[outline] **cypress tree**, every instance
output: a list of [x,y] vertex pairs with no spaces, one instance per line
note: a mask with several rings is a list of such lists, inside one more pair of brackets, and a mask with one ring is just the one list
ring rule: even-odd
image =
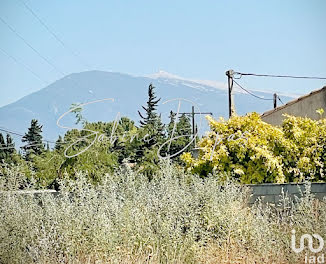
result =
[[62,149],[63,144],[63,140],[60,134],[58,138],[56,141],[54,149],[59,151],[60,150]]
[[21,148],[25,151],[25,156],[28,160],[29,154],[33,153],[37,155],[41,154],[44,150],[44,146],[42,140],[42,134],[41,136],[42,130],[42,126],[37,123],[39,122],[35,119],[31,120],[31,125],[29,129],[28,127],[28,132],[23,136],[22,141],[27,143],[26,145]]
[[[171,111],[170,114],[170,122],[168,126],[168,131],[169,139],[173,138],[171,139],[173,139],[170,144],[169,143],[169,147],[167,150],[170,155],[172,155],[184,149],[190,142],[192,138],[192,130],[189,117],[183,113],[176,124],[176,126],[173,135],[172,135],[176,114]],[[189,151],[190,149],[190,145],[188,148],[183,151]]]
[[140,122],[141,126],[141,135],[143,138],[140,143],[136,152],[135,160],[141,165],[141,171],[148,176],[149,179],[151,179],[158,167],[159,160],[157,155],[157,151],[160,145],[164,142],[165,136],[165,127],[161,120],[161,116],[156,112],[158,103],[161,99],[156,97],[154,89],[155,88],[151,83],[148,88],[148,100],[146,106],[142,106],[143,110],[145,110],[144,116],[139,110],[138,112],[141,118]]
[[15,152],[15,145],[12,138],[8,133],[6,136],[6,148],[5,150],[6,154],[6,158],[7,162],[11,162],[12,160],[12,156]]
[[169,114],[170,121],[167,128],[167,132],[169,137],[171,137],[175,122],[176,117],[176,113],[175,113],[172,111],[170,111],[170,116]]
[[7,151],[6,151],[9,156],[15,152],[15,145],[12,138],[9,134],[7,134],[6,139],[6,143]]
[[0,162],[6,158],[6,147],[7,147],[3,136],[1,132],[0,135]]
[[162,98],[157,99],[157,98],[154,91],[155,87],[151,83],[148,88],[148,96],[147,107],[143,106],[141,107],[145,110],[146,114],[147,115],[142,115],[140,111],[138,111],[139,114],[142,120],[140,120],[140,123],[142,127],[144,127],[150,124],[153,125],[155,124],[155,119],[157,118],[157,114],[156,111],[158,103],[161,99]]
[[139,110],[138,112],[141,118],[140,122],[141,126],[149,135],[150,139],[145,141],[144,147],[147,148],[151,148],[152,146],[162,142],[164,138],[165,135],[164,130],[164,125],[161,120],[161,115],[158,115],[156,111],[157,109],[158,103],[161,99],[162,98],[157,98],[154,91],[155,87],[151,83],[148,88],[148,100],[146,104],[146,107],[144,106],[141,107],[146,111],[144,112],[147,114],[143,115]]
[[189,140],[191,138],[192,132],[192,128],[190,122],[190,120],[188,116],[184,114],[183,113],[179,119],[179,121],[177,127],[178,127],[178,131],[179,135],[183,135],[186,137],[183,137]]
[[6,136],[6,142],[2,134],[0,132],[0,163],[3,159],[4,160],[7,162],[11,161],[12,159],[12,154],[15,153],[15,146],[12,138],[8,133]]

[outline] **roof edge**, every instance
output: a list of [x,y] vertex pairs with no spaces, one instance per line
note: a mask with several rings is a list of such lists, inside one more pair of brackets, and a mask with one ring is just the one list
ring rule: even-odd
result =
[[275,108],[271,110],[269,110],[265,112],[260,115],[261,117],[265,117],[268,116],[273,113],[283,109],[298,102],[311,96],[315,94],[317,94],[325,90],[326,92],[326,86],[325,86],[320,89],[316,90],[313,91],[308,94],[302,96],[292,100],[281,106]]

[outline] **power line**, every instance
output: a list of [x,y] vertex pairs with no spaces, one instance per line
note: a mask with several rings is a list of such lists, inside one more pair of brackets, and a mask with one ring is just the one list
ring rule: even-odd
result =
[[277,96],[279,101],[284,105],[284,104],[280,97],[278,96]]
[[283,75],[278,75],[262,74],[250,73],[246,73],[234,72],[234,74],[241,76],[236,78],[236,79],[240,79],[243,76],[248,76],[263,77],[267,77],[282,78],[286,78],[303,79],[313,79],[322,80],[326,80],[326,77],[321,77],[305,76],[301,76]]
[[[13,131],[6,128],[0,127],[0,131],[6,132],[6,133],[14,135],[21,137],[25,137],[23,136],[25,135],[18,132]],[[56,144],[56,142],[44,139],[43,138],[42,142],[52,143]]]
[[[61,75],[64,77],[67,75],[61,70],[57,67],[56,68],[55,64],[45,57],[38,51],[22,36],[10,25],[1,17],[0,16],[0,21],[1,21],[16,35],[30,48],[40,57],[53,68]],[[69,79],[74,83],[77,88],[80,87],[80,83],[70,77],[69,75],[68,78]]]
[[21,134],[16,132],[10,131],[6,129],[0,128],[0,132],[1,131],[11,134],[16,135],[21,137],[25,136]]
[[263,100],[267,100],[269,101],[274,99],[270,98],[264,98],[257,95],[244,88],[237,82],[233,79],[233,82],[237,84],[239,88],[240,88],[245,91],[249,94],[259,99]]
[[41,78],[41,77],[25,64],[17,59],[17,58],[14,57],[8,53],[0,47],[0,51],[5,54],[5,55],[11,59],[16,63],[21,65],[27,70],[34,75],[34,76],[45,84],[46,84],[48,83]]
[[48,64],[52,67],[59,73],[64,76],[65,76],[65,74],[53,64],[50,60],[45,57],[38,51],[22,36],[10,25],[1,17],[0,16],[0,20],[17,36],[30,48],[40,57]]
[[52,30],[51,29],[36,13],[26,2],[22,0],[17,0],[19,1],[23,4],[26,9],[37,19],[40,23],[55,39],[69,52],[83,64],[86,68],[90,68],[89,66],[79,55],[66,45],[64,41]]

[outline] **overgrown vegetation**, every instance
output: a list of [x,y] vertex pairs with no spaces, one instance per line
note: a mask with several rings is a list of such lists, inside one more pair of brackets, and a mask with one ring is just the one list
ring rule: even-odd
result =
[[[123,117],[111,122],[90,123],[83,117],[81,104],[73,104],[71,109],[82,128],[69,130],[63,137],[59,136],[52,151],[42,138],[42,126],[34,119],[22,140],[26,144],[22,147],[23,153],[17,152],[10,134],[5,137],[0,133],[0,263],[236,263],[302,263],[305,252],[296,255],[290,248],[291,232],[295,228],[297,235],[317,233],[322,236],[326,236],[326,200],[318,201],[310,194],[308,183],[305,194],[293,201],[284,194],[278,207],[258,202],[249,208],[249,191],[241,183],[325,181],[326,149],[326,119],[317,120],[288,116],[279,128],[262,121],[256,112],[246,116],[217,121],[208,116],[211,129],[199,142],[200,149],[198,158],[192,157],[193,141],[192,128],[188,117],[184,114],[179,117],[171,111],[168,125],[164,125],[156,108],[159,101],[154,92],[154,86],[150,85],[148,91],[148,100],[143,108],[145,113],[140,113],[141,125],[137,126],[133,120]],[[56,196],[47,192],[36,195],[27,191],[45,188],[60,190]],[[163,162],[158,153],[167,158]]]
[[56,196],[46,193],[36,195],[25,193],[14,192],[22,183],[26,190],[34,188],[34,182],[26,178],[19,168],[7,168],[7,177],[0,180],[1,190],[12,190],[8,192],[0,192],[0,263],[81,263],[303,263],[304,253],[298,255],[292,251],[290,245],[292,228],[297,231],[298,236],[303,233],[317,233],[325,237],[326,233],[326,206],[324,202],[318,202],[309,194],[309,184],[305,195],[292,204],[288,197],[284,196],[279,207],[257,204],[248,208],[248,189],[233,182],[228,181],[221,184],[216,176],[209,176],[204,179],[191,174],[186,174],[174,166],[167,163],[161,165],[161,169],[151,181],[144,174],[136,173],[126,167],[115,173],[106,173],[95,186],[86,174],[76,172],[76,180],[71,180],[66,174],[59,182],[61,192]]
[[[177,119],[175,114],[168,125],[164,125],[157,110],[159,99],[155,94],[155,87],[151,84],[148,88],[148,100],[143,108],[144,114],[139,113],[141,126],[137,126],[134,121],[126,117],[119,117],[115,121],[90,123],[83,117],[81,104],[72,104],[70,111],[76,116],[76,124],[82,125],[82,129],[70,129],[63,137],[59,136],[52,151],[46,146],[46,142],[42,138],[42,127],[37,120],[32,119],[30,128],[21,141],[26,144],[21,148],[23,153],[17,153],[9,134],[6,143],[0,132],[0,175],[7,173],[4,167],[20,165],[28,176],[33,172],[36,176],[39,188],[53,188],[58,189],[58,182],[66,172],[73,179],[77,177],[77,172],[82,171],[86,173],[92,182],[97,183],[105,173],[114,171],[125,164],[146,175],[150,179],[159,169],[159,158],[158,153],[160,146],[170,139],[175,138],[170,144],[166,144],[160,151],[161,156],[172,155],[183,150],[190,150],[189,144],[192,138],[190,121],[186,114]],[[172,158],[176,163],[182,164],[178,154]]]
[[[287,116],[280,127],[271,125],[262,121],[257,113],[251,113],[245,116],[235,116],[228,120],[221,119],[217,121],[208,116],[211,131],[202,137],[198,145],[200,149],[198,158],[193,157],[194,137],[189,118],[185,113],[179,116],[174,112],[170,112],[170,122],[166,125],[162,123],[161,117],[157,110],[160,99],[155,95],[155,88],[151,83],[148,88],[148,98],[142,114],[139,110],[140,126],[127,117],[119,117],[115,121],[90,123],[82,115],[82,104],[73,104],[70,109],[76,118],[76,124],[81,123],[82,128],[68,130],[62,139],[60,135],[53,149],[49,149],[42,138],[42,125],[33,119],[27,133],[23,136],[22,140],[25,144],[22,148],[22,153],[17,153],[12,138],[7,134],[6,141],[0,132],[0,176],[6,173],[5,166],[20,166],[26,175],[35,174],[40,188],[53,188],[58,189],[58,182],[66,173],[74,180],[79,172],[85,172],[93,183],[98,182],[105,173],[111,172],[126,164],[134,170],[144,174],[151,180],[154,174],[160,170],[160,161],[162,156],[171,160],[176,164],[192,173],[205,177],[212,173],[223,175],[227,174],[242,183],[274,183],[312,181],[325,181],[326,159],[326,119],[314,120],[299,117]],[[319,108],[318,113],[323,116],[323,111]]]
[[198,158],[192,157],[190,153],[183,154],[182,158],[187,164],[187,168],[194,173],[205,176],[213,172],[221,173],[228,172],[242,183],[259,183],[268,182],[273,183],[312,181],[325,181],[326,177],[326,119],[314,120],[307,118],[287,116],[280,127],[271,125],[262,121],[257,113],[251,113],[245,116],[239,116],[233,117],[227,121],[223,119],[217,121],[208,116],[211,131],[200,141],[199,146],[201,150]]

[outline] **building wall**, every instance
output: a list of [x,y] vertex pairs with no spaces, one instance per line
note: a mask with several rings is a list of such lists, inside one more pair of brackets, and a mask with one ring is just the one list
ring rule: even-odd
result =
[[306,117],[317,120],[321,117],[315,110],[322,108],[325,110],[324,118],[326,115],[326,86],[320,90],[299,98],[286,104],[285,106],[277,108],[274,110],[266,112],[261,116],[262,120],[273,125],[280,125],[285,117],[281,115],[286,113],[295,116]]

